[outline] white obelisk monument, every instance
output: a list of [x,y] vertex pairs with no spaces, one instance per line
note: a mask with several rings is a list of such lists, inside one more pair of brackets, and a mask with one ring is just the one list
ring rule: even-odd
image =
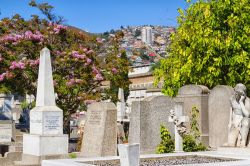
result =
[[39,71],[37,87],[36,106],[30,112],[30,134],[24,134],[23,139],[23,154],[38,156],[54,155],[67,154],[68,152],[68,135],[63,134],[63,112],[60,108],[56,106],[54,90],[52,72],[50,52],[48,48],[41,49],[40,56]]

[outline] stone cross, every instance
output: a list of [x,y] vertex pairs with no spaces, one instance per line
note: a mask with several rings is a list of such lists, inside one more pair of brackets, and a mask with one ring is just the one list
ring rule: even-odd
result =
[[124,98],[124,90],[121,88],[119,88],[118,95],[118,99],[119,101],[117,103],[117,121],[121,121],[123,120],[125,116],[126,104]]
[[176,101],[174,110],[171,110],[170,113],[169,122],[173,122],[175,125],[175,152],[183,152],[183,139],[181,135],[182,133],[183,135],[186,131],[186,127],[182,124],[185,122],[187,122],[189,121],[189,117],[187,116],[182,116],[183,104],[182,102],[177,102]]

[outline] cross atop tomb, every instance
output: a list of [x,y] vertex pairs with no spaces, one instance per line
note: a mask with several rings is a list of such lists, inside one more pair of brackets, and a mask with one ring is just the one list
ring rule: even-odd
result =
[[182,135],[185,134],[186,130],[186,128],[183,123],[189,121],[189,117],[187,116],[183,116],[182,114],[183,107],[183,103],[181,102],[177,102],[176,101],[174,110],[171,110],[170,113],[169,122],[173,122],[175,126],[175,152],[183,152],[183,140]]

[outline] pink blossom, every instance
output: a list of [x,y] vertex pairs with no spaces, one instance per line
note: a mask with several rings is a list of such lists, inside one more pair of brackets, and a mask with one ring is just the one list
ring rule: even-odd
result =
[[70,79],[66,84],[67,86],[71,86],[75,84],[81,83],[83,81],[80,79]]
[[34,66],[40,65],[39,64],[39,59],[35,59],[37,60],[29,60],[29,63],[31,67]]
[[6,73],[2,73],[0,76],[0,81],[3,81],[6,75]]
[[87,54],[91,54],[95,51],[92,50],[89,50],[88,49]]
[[104,41],[100,38],[98,38],[95,40],[99,43],[102,43]]
[[58,34],[62,31],[67,29],[67,27],[62,25],[56,25],[53,29],[53,32],[54,30],[55,34]]
[[112,70],[111,70],[113,74],[117,74],[118,72],[116,68],[112,68]]
[[24,69],[25,67],[25,63],[21,62],[22,61],[18,62],[15,61],[11,62],[11,66],[8,68],[12,70],[19,68],[17,69]]
[[12,78],[13,77],[13,73],[8,71],[6,73],[6,78]]
[[101,74],[99,72],[95,77],[96,80],[101,81],[103,80],[103,78]]
[[56,55],[60,55],[58,56],[62,55],[62,52],[58,51],[56,51]]
[[92,71],[95,75],[96,74],[100,73],[98,69],[94,66],[92,66]]
[[27,40],[38,41],[39,42],[43,41],[43,35],[38,31],[37,31],[34,33],[33,33],[30,31],[26,31],[24,34],[24,38]]
[[85,65],[87,66],[91,64],[92,62],[92,60],[88,58],[87,59]]
[[84,59],[86,55],[82,54],[78,54],[80,53],[77,51],[72,51],[72,56],[75,58],[80,59]]

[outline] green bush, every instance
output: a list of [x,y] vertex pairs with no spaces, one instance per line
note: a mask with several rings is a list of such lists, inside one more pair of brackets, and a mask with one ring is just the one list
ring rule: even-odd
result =
[[163,153],[170,153],[174,151],[174,141],[173,141],[169,132],[167,128],[163,125],[160,126],[161,139],[161,143],[157,146],[156,153],[160,154]]
[[197,140],[190,134],[186,135],[185,135],[183,139],[183,150],[186,152],[192,152],[201,151],[205,151],[207,149],[206,146],[204,146],[201,142],[197,142]]
[[183,141],[183,150],[186,152],[190,152],[203,151],[207,150],[206,146],[201,143],[200,133],[198,121],[199,115],[199,110],[195,107],[193,107],[191,113],[190,126],[191,128],[189,133],[184,136]]
[[77,158],[77,154],[75,153],[69,153],[69,157],[72,158]]
[[[191,112],[190,125],[190,129],[189,133],[183,135],[183,150],[186,152],[190,152],[203,151],[207,150],[207,148],[201,141],[201,135],[200,133],[198,120],[199,116],[199,110],[195,107],[193,107]],[[160,154],[163,153],[169,153],[174,152],[174,140],[172,139],[170,134],[167,128],[163,125],[160,126],[161,138],[161,143],[157,146],[156,153]]]

